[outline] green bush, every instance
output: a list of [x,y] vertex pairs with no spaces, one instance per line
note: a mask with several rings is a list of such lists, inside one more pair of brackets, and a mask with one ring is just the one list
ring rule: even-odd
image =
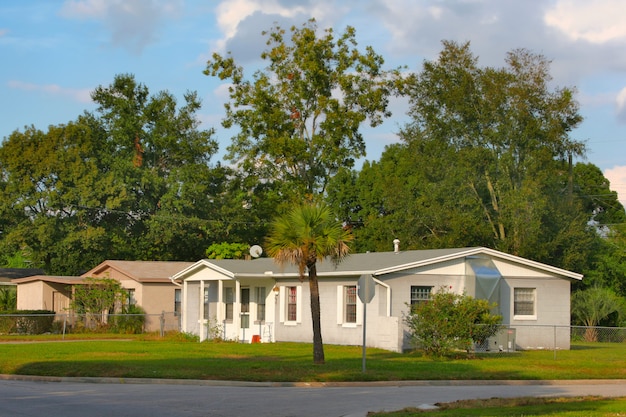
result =
[[413,306],[409,313],[405,318],[405,322],[409,328],[412,340],[416,348],[422,349],[427,356],[445,356],[456,350],[472,350],[474,343],[481,342],[495,334],[499,329],[502,317],[491,313],[495,305],[490,305],[487,300],[477,299],[470,296],[451,293],[444,290],[440,290],[434,294],[430,300]]
[[17,333],[17,316],[7,316],[7,314],[12,314],[12,312],[0,312],[0,334],[8,334]]
[[53,324],[56,312],[48,310],[14,310],[16,311],[2,312],[3,316],[0,317],[0,334],[12,334],[16,333],[25,334],[40,334],[52,332]]
[[145,311],[142,307],[135,305],[131,305],[123,309],[123,314],[113,316],[111,323],[111,331],[123,334],[139,334],[143,333],[146,318]]

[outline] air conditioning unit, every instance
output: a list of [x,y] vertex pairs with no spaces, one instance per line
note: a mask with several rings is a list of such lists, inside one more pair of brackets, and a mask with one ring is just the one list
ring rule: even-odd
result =
[[475,348],[475,352],[514,352],[516,349],[516,329],[512,328],[503,328],[494,335],[481,343],[476,343]]

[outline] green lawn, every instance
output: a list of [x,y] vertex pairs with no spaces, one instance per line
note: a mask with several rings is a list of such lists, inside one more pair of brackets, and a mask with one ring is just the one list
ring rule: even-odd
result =
[[382,413],[370,413],[369,417],[409,417],[413,416],[432,417],[524,417],[532,416],[537,417],[543,416],[558,417],[611,417],[626,416],[626,398],[580,397],[582,398],[527,398],[472,400],[465,400],[452,403],[441,404],[439,410],[424,411],[410,408],[394,412]]
[[[91,340],[53,340],[54,336],[25,339],[31,343],[0,343],[0,374],[133,378],[159,378],[290,382],[417,380],[495,380],[514,379],[519,380],[552,379],[626,379],[626,344],[574,344],[571,351],[537,351],[485,354],[470,358],[463,355],[453,359],[433,360],[416,353],[401,354],[375,349],[367,349],[367,372],[362,372],[362,351],[360,346],[325,346],[326,364],[321,366],[312,364],[312,348],[311,344],[285,343],[263,344],[204,343],[166,338],[127,337],[115,340],[97,340],[109,336],[97,335]],[[9,340],[17,342],[15,338],[2,337],[0,342]]]

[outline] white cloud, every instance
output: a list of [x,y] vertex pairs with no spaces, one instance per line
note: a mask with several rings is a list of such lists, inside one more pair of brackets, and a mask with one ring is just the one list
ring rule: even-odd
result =
[[14,89],[35,92],[41,92],[52,95],[68,97],[75,101],[83,103],[91,103],[91,98],[90,96],[91,90],[87,89],[78,89],[64,88],[58,85],[54,84],[40,85],[32,83],[27,83],[20,81],[12,80],[8,82],[8,87]]
[[183,0],[66,0],[60,12],[62,17],[86,20],[91,19],[101,21],[111,34],[111,43],[115,46],[122,46],[138,54],[147,46],[157,41],[165,20],[178,17],[183,5]]
[[611,184],[610,189],[618,193],[618,198],[622,204],[622,205],[626,207],[626,165],[624,166],[614,166],[613,168],[607,169],[604,172],[605,177],[609,180]]
[[618,119],[624,122],[626,122],[626,88],[625,86],[618,94],[616,98],[616,107],[617,115]]
[[258,58],[260,52],[258,45],[264,45],[265,40],[260,33],[270,29],[274,24],[278,24],[285,29],[292,25],[301,25],[311,18],[316,18],[320,28],[325,28],[332,25],[327,22],[340,18],[352,10],[350,6],[334,0],[300,0],[296,1],[274,0],[222,0],[215,9],[217,25],[224,36],[212,43],[212,49],[221,52],[231,51],[240,55],[249,56],[244,50],[250,44],[255,51],[254,56]]
[[573,40],[581,39],[596,44],[600,44],[616,40],[626,40],[626,11],[623,0],[558,0],[554,6],[545,13],[544,20],[547,25],[557,29]]

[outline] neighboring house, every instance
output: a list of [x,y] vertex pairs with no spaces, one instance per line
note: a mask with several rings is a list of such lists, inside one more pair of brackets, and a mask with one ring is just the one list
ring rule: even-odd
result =
[[69,310],[73,286],[83,282],[82,277],[61,276],[35,275],[22,278],[14,279],[13,283],[17,285],[17,310],[49,310],[61,314],[67,314]]
[[[431,294],[442,287],[455,293],[463,293],[497,303],[503,322],[515,329],[515,348],[527,349],[556,346],[561,349],[570,349],[570,286],[572,281],[581,280],[582,275],[487,248],[470,248],[351,254],[337,265],[329,261],[317,262],[322,316],[322,334],[325,344],[361,345],[363,335],[363,305],[357,295],[357,280],[364,275],[371,275],[376,283],[374,297],[367,306],[367,345],[399,352],[410,348],[410,340],[403,319],[412,304],[428,300]],[[247,341],[260,340],[265,342],[282,341],[311,342],[312,334],[308,282],[299,280],[297,268],[290,266],[280,267],[270,257],[251,260],[201,260],[172,275],[171,279],[182,287],[182,306],[181,331],[199,335],[201,340],[206,339],[216,324],[220,326],[221,336],[227,339]]]
[[133,261],[107,260],[80,276],[84,278],[90,277],[97,278],[109,278],[118,280],[127,293],[125,303],[141,306],[147,314],[145,327],[147,331],[155,331],[161,328],[161,313],[167,313],[164,318],[169,322],[164,324],[169,328],[178,328],[178,323],[169,323],[173,320],[179,320],[176,316],[180,311],[181,290],[168,278],[193,264],[192,262],[148,261]]
[[[190,262],[142,261],[129,261],[107,260],[78,277],[66,276],[53,276],[39,275],[12,280],[17,286],[17,307],[21,310],[50,310],[63,314],[68,314],[73,291],[73,287],[84,283],[85,278],[108,278],[118,280],[126,292],[124,304],[135,304],[142,307],[146,313],[145,330],[150,331],[160,330],[162,323],[168,328],[178,328],[178,314],[180,310],[181,289],[172,282],[169,277],[194,263]],[[167,320],[166,324],[161,322],[162,313],[167,313],[163,317]]]

